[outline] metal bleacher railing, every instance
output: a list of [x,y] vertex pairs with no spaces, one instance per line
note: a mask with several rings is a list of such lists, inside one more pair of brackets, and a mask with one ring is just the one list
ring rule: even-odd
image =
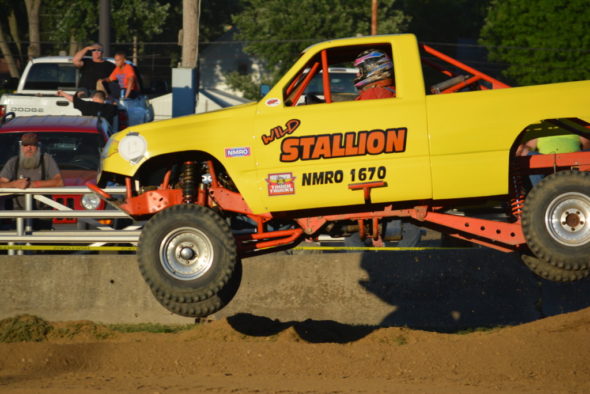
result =
[[[8,230],[0,231],[0,249],[7,249],[9,255],[23,254],[23,250],[33,249],[52,250],[50,249],[65,250],[99,249],[108,244],[123,244],[136,245],[139,238],[141,224],[136,222],[121,229],[116,229],[110,225],[104,224],[104,219],[132,219],[124,212],[107,206],[105,210],[75,210],[52,199],[46,195],[71,195],[92,193],[87,187],[41,188],[22,189],[8,188],[0,189],[0,199],[8,196],[25,195],[25,210],[0,210],[0,219],[14,219],[16,225]],[[33,219],[67,219],[74,219],[83,225],[67,225],[55,224],[53,229],[36,231],[33,227]],[[123,194],[125,187],[112,187],[104,189],[112,195]],[[33,199],[45,204],[48,208],[41,210],[33,210]],[[134,247],[117,247],[121,250],[134,249]],[[55,245],[78,245],[69,248]]]

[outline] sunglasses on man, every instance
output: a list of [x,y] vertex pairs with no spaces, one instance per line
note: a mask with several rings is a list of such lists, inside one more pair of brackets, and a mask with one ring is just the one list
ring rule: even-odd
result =
[[102,54],[103,50],[104,49],[93,49],[95,50],[91,50],[91,52],[101,52]]

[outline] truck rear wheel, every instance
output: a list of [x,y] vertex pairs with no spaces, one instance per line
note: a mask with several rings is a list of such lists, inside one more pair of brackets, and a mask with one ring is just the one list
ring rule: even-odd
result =
[[210,209],[197,205],[183,204],[168,208],[158,213],[146,223],[140,236],[137,254],[141,274],[158,300],[173,303],[196,303],[212,297],[222,289],[233,273],[236,262],[236,250],[235,241],[228,225],[222,218]]
[[523,231],[529,247],[535,256],[559,268],[570,270],[584,270],[589,268],[590,259],[590,173],[574,171],[561,171],[546,177],[531,190],[526,199],[522,216]]
[[557,267],[545,261],[530,255],[525,254],[521,255],[521,259],[526,266],[534,273],[541,278],[557,282],[570,282],[586,278],[590,274],[590,270],[569,270]]

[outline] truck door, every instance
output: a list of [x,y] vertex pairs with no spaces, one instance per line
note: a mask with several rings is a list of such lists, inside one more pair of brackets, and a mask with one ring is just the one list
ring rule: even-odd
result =
[[[258,186],[268,211],[277,211],[422,199],[432,197],[423,84],[416,44],[409,54],[415,56],[419,78],[415,78],[405,51],[413,45],[393,42],[369,42],[364,44],[323,48],[301,59],[258,105],[253,148],[257,153]],[[378,49],[394,59],[395,97],[360,101],[355,99],[356,95],[353,82],[356,72],[352,65],[356,56],[367,49]],[[373,185],[368,199],[362,188],[368,184]],[[330,83],[326,83],[325,73],[330,75]],[[341,86],[347,83],[353,86]]]

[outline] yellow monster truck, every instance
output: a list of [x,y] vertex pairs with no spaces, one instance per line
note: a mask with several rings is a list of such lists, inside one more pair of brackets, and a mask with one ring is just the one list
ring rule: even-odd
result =
[[[399,218],[459,238],[507,252],[521,252],[524,262],[537,274],[552,280],[569,281],[588,276],[590,265],[590,152],[584,152],[516,157],[517,146],[534,137],[568,133],[588,136],[590,116],[590,81],[512,88],[419,42],[409,34],[331,40],[309,47],[275,86],[260,101],[223,110],[131,127],[111,137],[104,150],[98,186],[111,181],[128,186],[125,200],[117,201],[96,186],[94,191],[137,219],[148,219],[140,237],[138,255],[140,270],[156,298],[169,310],[187,316],[206,316],[221,308],[234,294],[240,281],[240,258],[290,247],[306,238],[315,239],[321,234],[344,237],[355,231],[379,245],[387,222]],[[358,54],[370,49],[386,53],[393,61],[395,97],[360,101],[340,89],[333,89],[329,69],[337,67],[351,68]],[[508,214],[500,221],[453,214],[453,208],[485,205],[505,207]],[[525,187],[529,173],[547,175],[535,187]],[[311,80],[323,81],[311,90]],[[247,224],[240,232],[237,223]]]

